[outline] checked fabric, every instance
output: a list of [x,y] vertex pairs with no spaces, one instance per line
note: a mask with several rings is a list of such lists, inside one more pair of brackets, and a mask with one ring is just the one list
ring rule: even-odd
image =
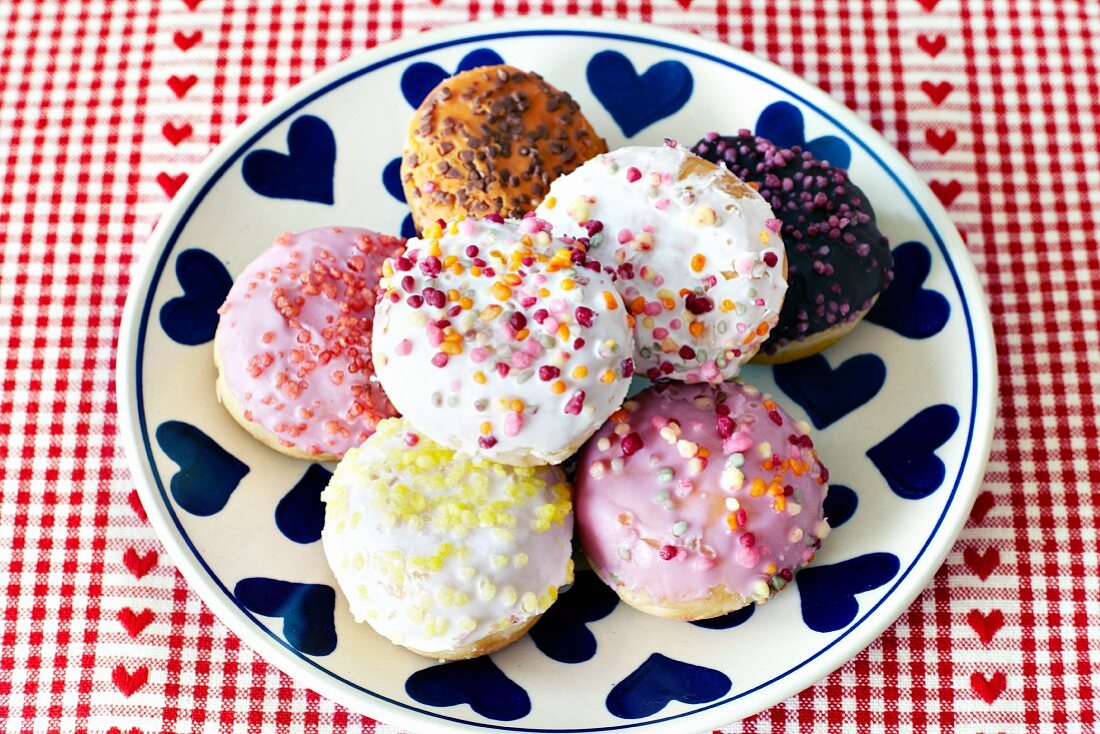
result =
[[492,17],[546,14],[621,17],[699,32],[770,59],[832,93],[882,133],[918,168],[965,236],[986,288],[994,321],[1000,379],[999,416],[987,475],[969,523],[932,584],[879,640],[824,681],[762,714],[727,727],[729,732],[1095,732],[1100,681],[1100,574],[1096,485],[1100,485],[1100,333],[1097,312],[1100,254],[1100,4],[1090,0],[729,0],[585,1],[445,0],[249,3],[239,0],[0,0],[0,516],[0,729],[11,732],[210,732],[387,731],[390,727],[347,711],[284,677],[221,625],[176,572],[144,517],[119,444],[113,354],[131,272],[160,211],[211,148],[265,103],[314,72],[365,48],[432,27]]

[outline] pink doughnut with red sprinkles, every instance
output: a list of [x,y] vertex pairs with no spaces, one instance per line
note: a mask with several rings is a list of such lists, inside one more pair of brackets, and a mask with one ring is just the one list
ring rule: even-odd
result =
[[829,529],[822,510],[830,476],[819,460],[805,423],[796,423],[771,397],[740,381],[714,385],[659,383],[628,400],[588,442],[580,455],[575,484],[576,519],[581,545],[595,570],[628,604],[653,615],[686,620],[716,617],[754,602],[762,603],[784,588],[798,568],[810,562]]
[[402,253],[404,239],[352,227],[328,227],[281,235],[270,248],[249,264],[235,281],[222,307],[215,342],[215,362],[219,371],[217,386],[219,398],[238,422],[262,442],[287,455],[312,460],[336,460],[371,436],[379,420],[398,415],[374,375],[371,340],[377,288],[384,259]]

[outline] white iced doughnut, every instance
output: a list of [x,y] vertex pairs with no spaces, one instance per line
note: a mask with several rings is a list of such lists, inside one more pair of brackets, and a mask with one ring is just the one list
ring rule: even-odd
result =
[[626,147],[598,156],[552,183],[549,194],[537,210],[537,216],[550,222],[557,234],[591,235],[591,256],[617,267],[617,287],[635,318],[636,363],[639,371],[652,379],[665,377],[691,382],[721,382],[737,375],[742,364],[752,358],[777,322],[787,288],[785,276],[786,256],[780,234],[781,224],[761,195],[727,171],[671,143],[661,147]]
[[623,403],[633,372],[633,340],[629,317],[609,275],[586,258],[583,242],[554,241],[545,222],[530,217],[506,222],[455,220],[445,228],[432,224],[420,238],[408,241],[406,254],[385,262],[373,336],[376,374],[392,403],[416,427],[441,445],[516,466],[554,465],[565,460]]
[[347,452],[322,495],[327,507],[322,542],[326,557],[357,621],[363,621],[394,643],[438,659],[458,659],[490,653],[521,636],[556,599],[559,587],[572,582],[571,540],[573,527],[571,488],[557,467],[508,467],[480,457],[464,457],[442,447],[414,429],[403,419],[386,419],[362,446]]

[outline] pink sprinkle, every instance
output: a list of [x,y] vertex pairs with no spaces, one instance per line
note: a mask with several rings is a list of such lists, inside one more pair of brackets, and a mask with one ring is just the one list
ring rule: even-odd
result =
[[746,433],[736,433],[724,442],[723,447],[723,451],[728,455],[735,453],[742,453],[751,449],[754,445],[753,441]]
[[620,244],[625,244],[633,239],[633,235],[630,229],[624,228],[618,232],[617,239]]
[[625,173],[627,181],[631,183],[638,181],[641,177],[641,173],[639,169],[632,166],[627,169]]
[[524,420],[522,414],[510,410],[506,415],[504,419],[504,432],[506,436],[512,437],[518,435],[523,426]]
[[563,412],[568,415],[579,415],[583,407],[586,395],[586,393],[582,390],[576,390],[564,407]]
[[473,363],[478,364],[486,360],[490,355],[489,351],[483,347],[478,347],[470,351],[470,358]]
[[645,304],[644,309],[644,313],[649,316],[656,316],[660,314],[662,310],[662,307],[660,303],[656,301],[650,301]]
[[550,333],[554,333],[558,330],[559,323],[556,318],[550,317],[545,317],[542,322],[542,326]]
[[441,368],[445,367],[448,363],[449,359],[448,355],[444,352],[436,352],[431,359],[431,363],[435,366]]
[[765,220],[764,225],[766,228],[774,232],[780,232],[782,228],[782,223],[780,219],[774,218],[770,218]]
[[529,354],[523,351],[515,351],[511,357],[511,363],[512,367],[521,370],[527,369],[531,366],[532,358]]
[[701,366],[700,371],[702,378],[709,382],[715,382],[719,377],[720,373],[716,363],[714,360],[709,360]]
[[736,554],[737,561],[742,567],[749,568],[755,567],[759,563],[761,554],[758,548],[753,547],[751,548],[741,547]]
[[427,327],[427,337],[430,346],[437,347],[442,344],[444,336],[442,329],[441,329],[433,323],[429,323]]
[[433,181],[428,181],[424,183],[423,189],[426,194],[432,194],[436,189],[436,185]]
[[395,353],[400,356],[407,356],[412,350],[412,342],[408,339],[402,339],[395,347]]
[[658,340],[662,340],[668,337],[669,333],[668,330],[662,327],[659,327],[654,329],[652,333],[654,338]]
[[405,444],[411,447],[417,445],[419,441],[419,437],[416,433],[408,432],[405,437]]
[[503,378],[507,377],[510,372],[510,366],[503,362],[498,362],[496,365],[496,369],[499,375]]
[[542,355],[544,350],[541,344],[536,339],[529,339],[524,344],[523,351],[534,359],[536,359]]
[[696,571],[703,572],[711,571],[716,564],[716,560],[700,556],[695,559],[693,565]]
[[762,298],[757,298],[754,303],[758,307],[764,307],[766,303],[764,299]]
[[654,205],[656,209],[663,211],[667,209],[670,204],[670,199],[663,197],[656,201]]
[[458,225],[458,230],[462,235],[469,236],[474,233],[474,224],[473,220],[468,219],[461,221]]
[[628,457],[640,450],[644,445],[642,438],[637,432],[631,432],[623,438],[620,445],[623,456]]

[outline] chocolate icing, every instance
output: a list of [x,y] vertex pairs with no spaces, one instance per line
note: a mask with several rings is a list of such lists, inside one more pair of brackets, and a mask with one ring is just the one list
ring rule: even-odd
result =
[[849,179],[847,171],[820,160],[798,146],[783,149],[745,129],[733,137],[709,133],[691,149],[706,160],[725,166],[740,179],[754,184],[782,222],[782,234],[788,258],[788,290],[779,321],[761,351],[771,355],[786,345],[855,319],[872,305],[874,297],[888,286],[893,276],[889,242],[877,227],[873,211],[863,192]]

